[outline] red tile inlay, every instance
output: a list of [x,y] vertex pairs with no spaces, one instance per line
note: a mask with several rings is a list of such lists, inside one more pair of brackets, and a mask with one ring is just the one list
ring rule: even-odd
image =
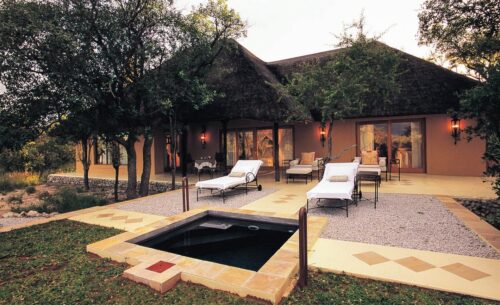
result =
[[176,265],[171,263],[163,261],[158,261],[158,262],[152,265],[145,269],[159,273],[161,273]]

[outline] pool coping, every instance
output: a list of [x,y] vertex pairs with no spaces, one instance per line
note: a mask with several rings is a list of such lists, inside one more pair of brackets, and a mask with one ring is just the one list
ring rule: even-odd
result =
[[[289,294],[294,287],[297,280],[299,250],[298,246],[299,234],[298,229],[258,271],[253,271],[179,255],[134,244],[129,241],[146,234],[201,214],[205,214],[209,211],[250,215],[254,217],[260,217],[289,220],[297,220],[297,216],[240,209],[217,207],[219,208],[203,208],[168,217],[150,224],[132,232],[126,232],[97,242],[87,246],[87,252],[122,263],[126,263],[133,266],[124,272],[123,276],[134,281],[147,285],[162,293],[167,291],[174,286],[180,280],[203,285],[208,287],[233,293],[243,297],[249,296],[278,304],[283,297]],[[327,221],[325,217],[308,216],[308,252],[312,251],[314,245]],[[152,271],[150,267],[160,262],[174,265],[163,272]]]

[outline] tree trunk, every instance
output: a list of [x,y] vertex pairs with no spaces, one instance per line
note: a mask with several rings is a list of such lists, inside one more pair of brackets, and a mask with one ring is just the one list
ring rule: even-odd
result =
[[119,180],[119,166],[114,168],[115,169],[115,173],[114,190],[114,198],[115,202],[118,202],[119,200],[118,194]]
[[151,167],[151,150],[153,141],[153,137],[151,132],[146,131],[144,134],[143,158],[143,169],[141,177],[140,190],[140,196],[147,196],[149,192],[149,187]]
[[136,162],[136,158],[135,143],[137,140],[135,135],[130,134],[126,142],[127,160],[128,177],[126,193],[127,199],[132,199],[137,197],[137,181]]
[[82,150],[82,155],[81,160],[83,168],[83,173],[84,187],[87,192],[90,189],[89,182],[90,157],[90,151],[92,146],[90,142],[89,137],[83,137],[81,138]]
[[331,160],[333,156],[333,119],[330,119],[328,130],[328,158]]

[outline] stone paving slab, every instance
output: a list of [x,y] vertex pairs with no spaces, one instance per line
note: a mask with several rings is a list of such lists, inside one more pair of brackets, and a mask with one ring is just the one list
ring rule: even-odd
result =
[[319,239],[316,243],[309,258],[309,267],[329,272],[344,273],[360,277],[418,286],[426,288],[468,295],[500,301],[500,260],[482,258],[394,247],[326,239]]

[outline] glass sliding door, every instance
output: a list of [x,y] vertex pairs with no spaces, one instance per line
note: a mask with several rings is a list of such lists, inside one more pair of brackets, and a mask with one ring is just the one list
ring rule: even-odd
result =
[[424,152],[425,143],[424,142],[424,120],[409,120],[407,121],[399,120],[397,121],[388,121],[360,123],[358,126],[358,156],[363,151],[377,151],[380,157],[389,157],[392,159],[399,159],[401,164],[401,168],[411,172],[423,172],[425,167]]
[[289,160],[293,159],[294,153],[293,133],[293,129],[291,128],[280,128],[279,131],[278,139],[279,143],[279,165],[283,164],[283,160]]
[[246,159],[255,159],[254,154],[254,135],[253,131],[239,131],[238,134],[238,147],[239,159],[245,160]]
[[401,164],[401,168],[423,168],[423,139],[421,122],[399,122],[391,124],[391,154],[392,158],[400,159]]
[[[229,130],[227,133],[227,162],[228,166],[233,166],[239,159],[258,159],[264,162],[263,166],[267,167],[271,167],[275,164],[273,162],[274,146],[273,133],[271,128],[259,129],[255,128],[253,129],[245,129]],[[279,160],[280,164],[286,159],[293,159],[294,155],[294,150],[293,127],[283,127],[278,129]]]
[[377,151],[380,157],[388,157],[388,148],[387,144],[388,132],[388,123],[377,123],[375,124],[361,124],[359,128],[359,151]]
[[236,132],[234,131],[228,131],[227,134],[227,165],[229,166],[233,166],[236,162],[238,160],[237,149],[237,145]]
[[264,162],[263,166],[267,166],[269,167],[273,166],[273,147],[274,143],[272,133],[272,129],[259,129],[256,133],[256,145],[257,159],[261,160]]

